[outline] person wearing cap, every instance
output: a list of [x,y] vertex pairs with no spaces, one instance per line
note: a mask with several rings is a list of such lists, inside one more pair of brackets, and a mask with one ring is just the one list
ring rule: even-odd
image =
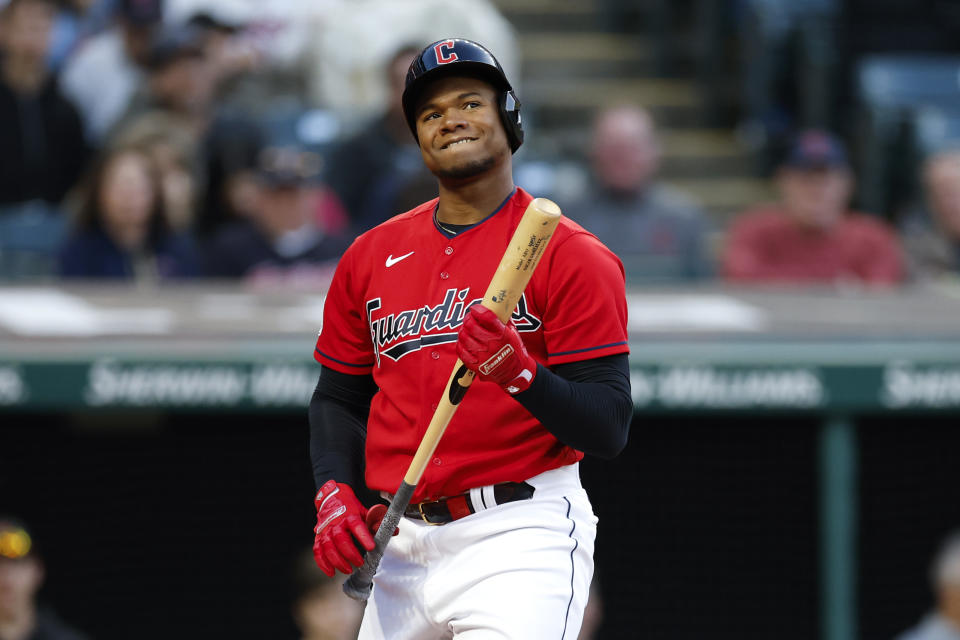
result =
[[904,276],[902,252],[896,235],[886,224],[874,217],[848,210],[854,181],[843,144],[827,131],[807,130],[797,135],[776,174],[775,181],[781,197],[779,203],[762,205],[737,217],[728,231],[722,261],[724,278],[735,282],[805,284],[858,282],[874,285],[891,285],[901,282]]
[[185,25],[172,25],[158,30],[152,37],[143,60],[143,67],[146,72],[146,81],[131,99],[123,115],[109,133],[108,138],[109,143],[122,136],[142,118],[154,116],[158,112],[164,114],[186,134],[197,140],[202,139],[209,124],[213,97],[213,80],[205,58],[202,31],[196,27]]
[[931,586],[936,597],[936,605],[934,610],[925,616],[923,620],[914,627],[897,636],[896,640],[960,640],[960,531],[955,531],[944,540],[931,566]]
[[88,141],[98,148],[126,111],[131,101],[146,80],[143,68],[154,33],[160,26],[163,16],[163,0],[118,0],[117,25],[87,40],[65,64],[59,80],[64,94],[77,106],[83,120]]
[[37,595],[44,581],[44,565],[38,554],[36,542],[23,523],[11,517],[0,515],[0,640],[85,640],[86,636],[65,624],[50,608],[38,606]]
[[328,281],[334,266],[349,244],[351,237],[331,221],[347,217],[336,196],[320,182],[321,157],[292,144],[281,143],[266,146],[258,153],[255,170],[255,191],[250,218],[228,224],[213,236],[205,253],[206,275],[210,277],[241,279],[253,284],[266,285],[280,283],[291,286],[311,288]]

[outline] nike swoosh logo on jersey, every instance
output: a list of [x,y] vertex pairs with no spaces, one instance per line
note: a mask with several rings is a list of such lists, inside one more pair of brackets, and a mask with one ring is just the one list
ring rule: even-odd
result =
[[394,265],[408,257],[414,254],[414,251],[412,251],[396,258],[393,257],[392,254],[388,256],[385,262],[385,266],[389,268]]

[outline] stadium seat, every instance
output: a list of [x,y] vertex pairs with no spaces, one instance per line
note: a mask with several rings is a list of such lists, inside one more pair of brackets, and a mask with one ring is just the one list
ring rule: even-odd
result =
[[62,212],[43,202],[33,201],[19,205],[0,208],[0,280],[25,280],[49,278],[56,275],[56,256],[67,230],[66,220]]

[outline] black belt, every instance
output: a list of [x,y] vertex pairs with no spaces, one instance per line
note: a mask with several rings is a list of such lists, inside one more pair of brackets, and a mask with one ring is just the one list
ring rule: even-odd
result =
[[[465,493],[432,501],[409,505],[404,513],[405,517],[424,521],[429,524],[440,525],[448,523],[474,513],[478,511],[470,496],[470,491]],[[509,482],[493,485],[494,504],[487,504],[488,500],[481,505],[479,510],[490,508],[494,506],[516,501],[529,499],[533,496],[535,488],[525,482]]]

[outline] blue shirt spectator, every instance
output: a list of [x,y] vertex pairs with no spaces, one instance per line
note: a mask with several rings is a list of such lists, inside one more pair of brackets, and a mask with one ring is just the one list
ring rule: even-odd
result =
[[136,147],[109,150],[93,172],[84,203],[77,221],[77,227],[62,249],[60,256],[60,275],[69,278],[102,278],[145,281],[169,280],[197,275],[197,262],[189,236],[171,231],[166,216],[159,173],[148,153]]

